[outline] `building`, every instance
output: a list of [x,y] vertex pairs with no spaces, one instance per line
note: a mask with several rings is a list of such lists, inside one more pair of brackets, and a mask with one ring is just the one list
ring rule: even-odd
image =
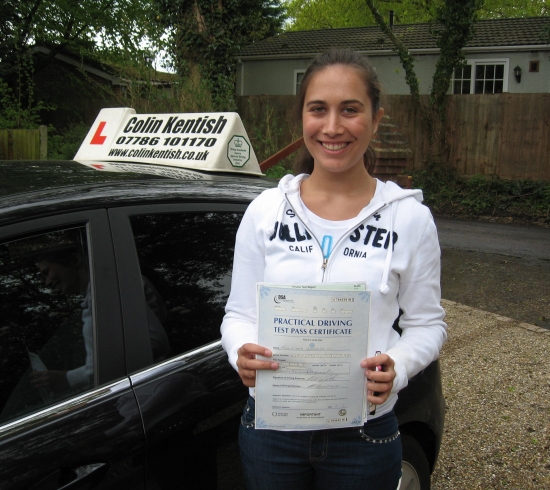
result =
[[[288,32],[245,46],[238,58],[237,77],[237,94],[242,95],[291,95],[296,93],[306,68],[313,57],[331,47],[350,47],[369,56],[376,69],[385,92],[389,94],[410,94],[409,89],[405,81],[405,75],[398,56],[392,49],[393,45],[377,25],[364,27]],[[483,20],[477,22],[474,36],[464,49],[467,65],[456,70],[448,93],[550,93],[550,17]],[[429,24],[393,25],[393,32],[415,56],[415,70],[419,81],[421,94],[429,92],[439,52]]]

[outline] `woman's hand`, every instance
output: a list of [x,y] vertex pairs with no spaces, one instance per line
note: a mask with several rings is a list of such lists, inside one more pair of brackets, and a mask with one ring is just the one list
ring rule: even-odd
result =
[[[380,354],[373,357],[364,359],[361,363],[361,367],[365,369],[365,375],[367,379],[367,384],[368,394],[367,398],[368,402],[378,405],[384,403],[388,398],[391,392],[396,374],[394,367],[394,361],[387,354]],[[382,371],[375,371],[378,364],[382,367]]]
[[242,380],[244,385],[248,387],[255,387],[256,375],[256,370],[275,370],[279,367],[278,363],[256,359],[256,355],[260,355],[264,357],[271,357],[273,353],[269,350],[256,344],[248,343],[240,347],[237,352],[238,356],[236,363],[238,369],[238,373]]

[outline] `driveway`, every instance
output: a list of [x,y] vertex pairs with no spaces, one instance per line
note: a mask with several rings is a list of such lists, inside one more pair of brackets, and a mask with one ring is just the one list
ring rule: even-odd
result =
[[442,251],[442,298],[550,329],[550,229],[474,221],[453,220],[435,217]]

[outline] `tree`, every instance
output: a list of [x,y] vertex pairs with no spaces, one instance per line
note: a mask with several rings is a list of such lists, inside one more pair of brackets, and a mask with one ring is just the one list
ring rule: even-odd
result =
[[547,0],[485,0],[479,11],[479,19],[510,18],[536,17],[550,14],[550,2]]
[[436,9],[432,32],[437,39],[436,43],[440,51],[435,72],[433,76],[429,100],[427,104],[423,103],[420,97],[418,79],[414,70],[414,58],[407,47],[396,37],[374,5],[373,0],[365,0],[382,31],[390,38],[399,57],[405,71],[406,81],[409,87],[415,108],[421,111],[423,122],[431,147],[432,158],[442,155],[445,147],[445,134],[442,130],[445,118],[446,97],[454,69],[464,61],[463,48],[472,37],[474,33],[474,26],[478,11],[482,5],[483,0],[448,0],[440,4]]
[[166,27],[170,28],[172,35],[170,46],[178,73],[186,78],[195,70],[199,70],[201,74],[209,83],[215,100],[221,108],[228,105],[227,97],[234,93],[234,79],[236,67],[236,58],[242,46],[274,35],[279,32],[284,21],[284,10],[277,0],[156,0],[159,10],[162,14],[161,20]]
[[[368,26],[377,24],[374,16],[364,0],[287,0],[286,5],[290,21],[287,29],[292,31],[331,28]],[[437,9],[442,7],[445,2],[441,0],[378,0],[372,3],[384,19],[388,19],[390,10],[394,10],[397,23],[405,24],[435,21]],[[549,0],[485,0],[479,10],[477,15],[481,19],[510,18],[548,15],[550,7]]]
[[49,58],[53,58],[58,53],[67,52],[90,55],[101,53],[108,53],[115,56],[118,51],[138,53],[143,52],[142,42],[147,39],[157,43],[162,32],[157,21],[158,16],[152,2],[148,0],[81,0],[77,2],[70,0],[6,0],[2,8],[2,31],[5,39],[0,38],[3,49],[0,55],[2,62],[10,60],[10,50],[13,55],[20,55],[33,45],[45,42],[53,48]]
[[[376,25],[376,20],[364,0],[289,0],[286,4],[288,15],[291,20],[287,30],[295,31],[316,29],[350,27],[357,27],[371,25]],[[435,1],[408,0],[390,2],[383,0],[378,0],[377,5],[377,11],[385,18],[389,18],[389,10],[394,10],[397,16],[397,21],[402,24],[423,22],[427,22],[432,18]]]
[[[143,60],[143,54],[150,48],[144,45],[145,40],[154,47],[159,46],[162,30],[157,20],[158,16],[151,0],[81,0],[77,3],[73,0],[4,0],[0,17],[0,79],[7,83],[12,95],[12,101],[20,111],[29,111],[35,103],[33,99],[33,74],[50,64],[57,54],[66,53],[90,59],[106,58],[114,61],[130,58],[127,54],[131,52],[131,58]],[[34,57],[31,48],[35,45],[45,45],[50,48],[49,54],[40,58]]]

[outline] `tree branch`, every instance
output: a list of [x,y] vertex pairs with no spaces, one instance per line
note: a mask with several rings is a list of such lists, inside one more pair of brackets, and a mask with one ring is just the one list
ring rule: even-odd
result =
[[22,23],[20,29],[20,37],[18,41],[16,35],[16,39],[15,49],[22,49],[26,43],[31,31],[31,27],[34,23],[34,19],[38,10],[43,2],[43,0],[37,0],[33,6],[30,10],[26,17],[22,19]]
[[389,37],[394,46],[394,51],[396,51],[400,59],[402,65],[405,71],[406,78],[406,82],[409,87],[413,100],[414,106],[417,108],[421,108],[418,79],[414,70],[414,58],[407,47],[397,38],[375,6],[373,0],[365,0],[367,5],[371,11],[377,23],[385,35]]

